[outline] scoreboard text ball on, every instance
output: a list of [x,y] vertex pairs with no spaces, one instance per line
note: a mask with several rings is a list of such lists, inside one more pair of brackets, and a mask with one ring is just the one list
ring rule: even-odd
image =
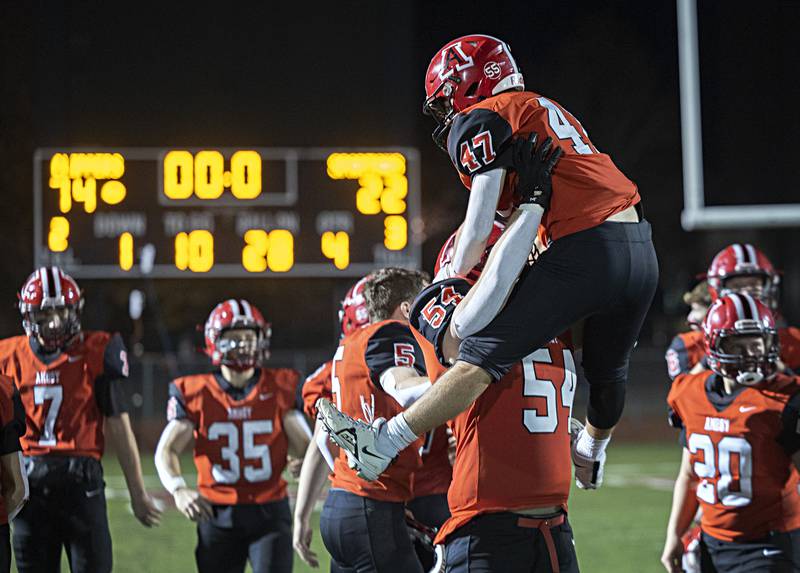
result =
[[118,278],[148,276],[157,278],[279,276],[302,277],[327,276],[359,277],[380,266],[421,266],[420,244],[412,235],[413,222],[419,218],[419,155],[415,148],[375,149],[267,148],[233,149],[91,148],[38,148],[34,155],[34,251],[37,266],[57,264],[77,278]]

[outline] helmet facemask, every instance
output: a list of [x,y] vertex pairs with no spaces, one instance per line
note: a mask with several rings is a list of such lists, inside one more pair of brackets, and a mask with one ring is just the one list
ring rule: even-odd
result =
[[53,353],[66,350],[72,343],[81,331],[80,314],[82,302],[77,305],[55,304],[44,304],[36,309],[28,305],[20,305],[23,318],[23,326],[27,335],[36,338],[45,353]]
[[423,114],[433,117],[437,124],[437,126],[432,134],[432,139],[439,148],[447,153],[447,140],[452,122],[457,112],[454,107],[452,96],[455,90],[450,81],[459,81],[458,77],[452,77],[444,81],[431,96],[426,99],[423,105]]
[[717,331],[709,349],[708,363],[711,370],[724,377],[735,380],[739,385],[752,386],[771,378],[778,372],[779,347],[777,331],[773,329],[765,329],[755,320],[739,320],[734,329],[726,329]]
[[236,371],[245,371],[260,365],[269,356],[269,334],[263,333],[261,329],[248,327],[235,327],[223,330],[217,339],[215,345],[220,357],[220,364]]

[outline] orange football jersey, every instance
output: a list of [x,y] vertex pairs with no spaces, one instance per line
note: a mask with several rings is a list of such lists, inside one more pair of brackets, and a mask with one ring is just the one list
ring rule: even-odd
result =
[[[399,321],[387,320],[371,324],[351,333],[341,341],[334,357],[331,380],[334,400],[339,409],[351,416],[370,423],[378,417],[390,418],[403,411],[403,407],[376,383],[376,379],[387,369],[395,366],[416,368],[424,374],[424,360],[407,324]],[[412,498],[411,483],[412,473],[420,468],[421,462],[419,450],[423,440],[419,440],[401,452],[376,482],[364,481],[349,467],[345,452],[341,450],[335,462],[331,487],[343,489],[360,496],[382,501],[403,502]]]
[[[19,437],[24,435],[25,429],[24,413],[17,390],[12,379],[6,376],[0,375],[0,455],[21,451]],[[0,495],[0,524],[8,524],[7,511],[3,497]]]
[[[495,168],[510,166],[509,150],[512,138],[526,137],[532,132],[537,132],[540,142],[549,136],[564,153],[552,174],[552,197],[549,209],[545,212],[542,222],[549,236],[553,240],[599,225],[611,216],[641,201],[637,188],[615,165],[608,154],[599,152],[590,141],[586,132],[576,118],[554,101],[532,92],[505,92],[469,107],[455,117],[448,139],[449,154],[465,186],[470,189],[472,175]],[[506,215],[518,204],[514,192],[516,176],[512,174],[507,180],[498,204],[498,211]]]
[[203,496],[213,503],[222,505],[259,504],[280,500],[286,497],[286,483],[281,476],[287,460],[288,440],[283,428],[284,415],[295,408],[295,391],[300,377],[295,370],[263,368],[252,385],[246,388],[241,399],[236,399],[223,387],[228,385],[221,376],[213,373],[188,376],[173,381],[167,412],[167,419],[187,419],[194,424],[194,460],[198,473],[198,489]]
[[[669,375],[673,379],[680,374],[688,372],[705,357],[704,337],[702,331],[690,331],[676,335],[665,355]],[[778,328],[781,361],[795,373],[800,373],[800,329],[793,327]]]
[[316,418],[316,403],[319,398],[331,399],[331,379],[332,361],[328,361],[320,366],[317,370],[305,379],[302,388],[302,394],[303,408],[306,415],[313,419]]
[[97,384],[113,384],[116,379],[128,377],[127,355],[119,337],[106,332],[86,331],[79,340],[49,363],[45,363],[34,353],[27,335],[0,340],[0,372],[13,379],[18,389],[25,410],[27,432],[21,441],[25,455],[32,456],[52,454],[71,456],[86,456],[101,459],[104,449],[104,414],[99,405],[97,395],[102,389]]
[[423,438],[423,444],[420,448],[422,467],[412,475],[412,490],[414,498],[432,495],[447,494],[452,478],[452,467],[449,460],[448,449],[448,435],[447,426],[443,425],[426,434]]
[[[450,423],[457,441],[456,458],[448,500],[451,516],[438,533],[436,543],[443,543],[450,534],[479,514],[536,507],[561,506],[566,509],[571,479],[569,420],[577,380],[573,354],[567,346],[557,339],[527,357],[500,380],[490,385],[471,407],[457,416]],[[420,333],[414,332],[426,356],[426,364],[434,364],[428,374],[435,380],[445,371],[436,359],[433,347]]]
[[701,527],[708,535],[723,541],[742,541],[764,537],[771,531],[787,531],[800,528],[800,502],[798,473],[794,471],[790,456],[779,441],[784,434],[783,412],[791,397],[800,390],[800,379],[779,375],[763,389],[741,387],[735,394],[723,398],[711,387],[720,380],[712,371],[679,375],[673,383],[667,401],[681,419],[686,433],[685,447],[689,450],[693,471],[697,479],[696,495],[702,508]]

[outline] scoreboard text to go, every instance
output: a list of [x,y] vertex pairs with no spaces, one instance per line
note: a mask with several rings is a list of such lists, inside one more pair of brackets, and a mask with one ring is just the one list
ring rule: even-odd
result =
[[[296,265],[344,270],[352,264],[378,264],[380,255],[402,265],[419,257],[409,251],[409,200],[418,208],[418,189],[410,194],[407,154],[388,151],[345,151],[309,149],[194,150],[139,148],[115,151],[55,151],[38,155],[42,177],[38,187],[40,210],[36,213],[48,253],[37,252],[37,258],[66,264],[68,268],[113,266],[126,273],[136,268],[142,247],[154,245],[158,253],[157,264],[192,273],[213,273],[216,265],[238,265],[247,273],[289,273]],[[199,211],[214,218],[211,224],[182,228],[168,225],[167,220],[182,212],[194,217]],[[235,233],[221,223],[242,214],[279,223],[241,227],[237,221]],[[108,229],[112,220],[113,234],[97,235],[97,227]],[[288,216],[292,224],[281,226],[281,218]],[[104,246],[108,240],[114,241],[113,249]]]

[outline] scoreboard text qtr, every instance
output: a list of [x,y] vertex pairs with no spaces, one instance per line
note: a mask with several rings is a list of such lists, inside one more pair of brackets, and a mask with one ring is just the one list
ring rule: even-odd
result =
[[34,246],[37,265],[58,264],[77,277],[92,278],[205,276],[209,277],[280,276],[362,276],[379,265],[420,266],[420,245],[411,231],[419,217],[419,153],[412,148],[372,149],[274,148],[235,149],[89,148],[85,149],[39,149],[34,156]]

